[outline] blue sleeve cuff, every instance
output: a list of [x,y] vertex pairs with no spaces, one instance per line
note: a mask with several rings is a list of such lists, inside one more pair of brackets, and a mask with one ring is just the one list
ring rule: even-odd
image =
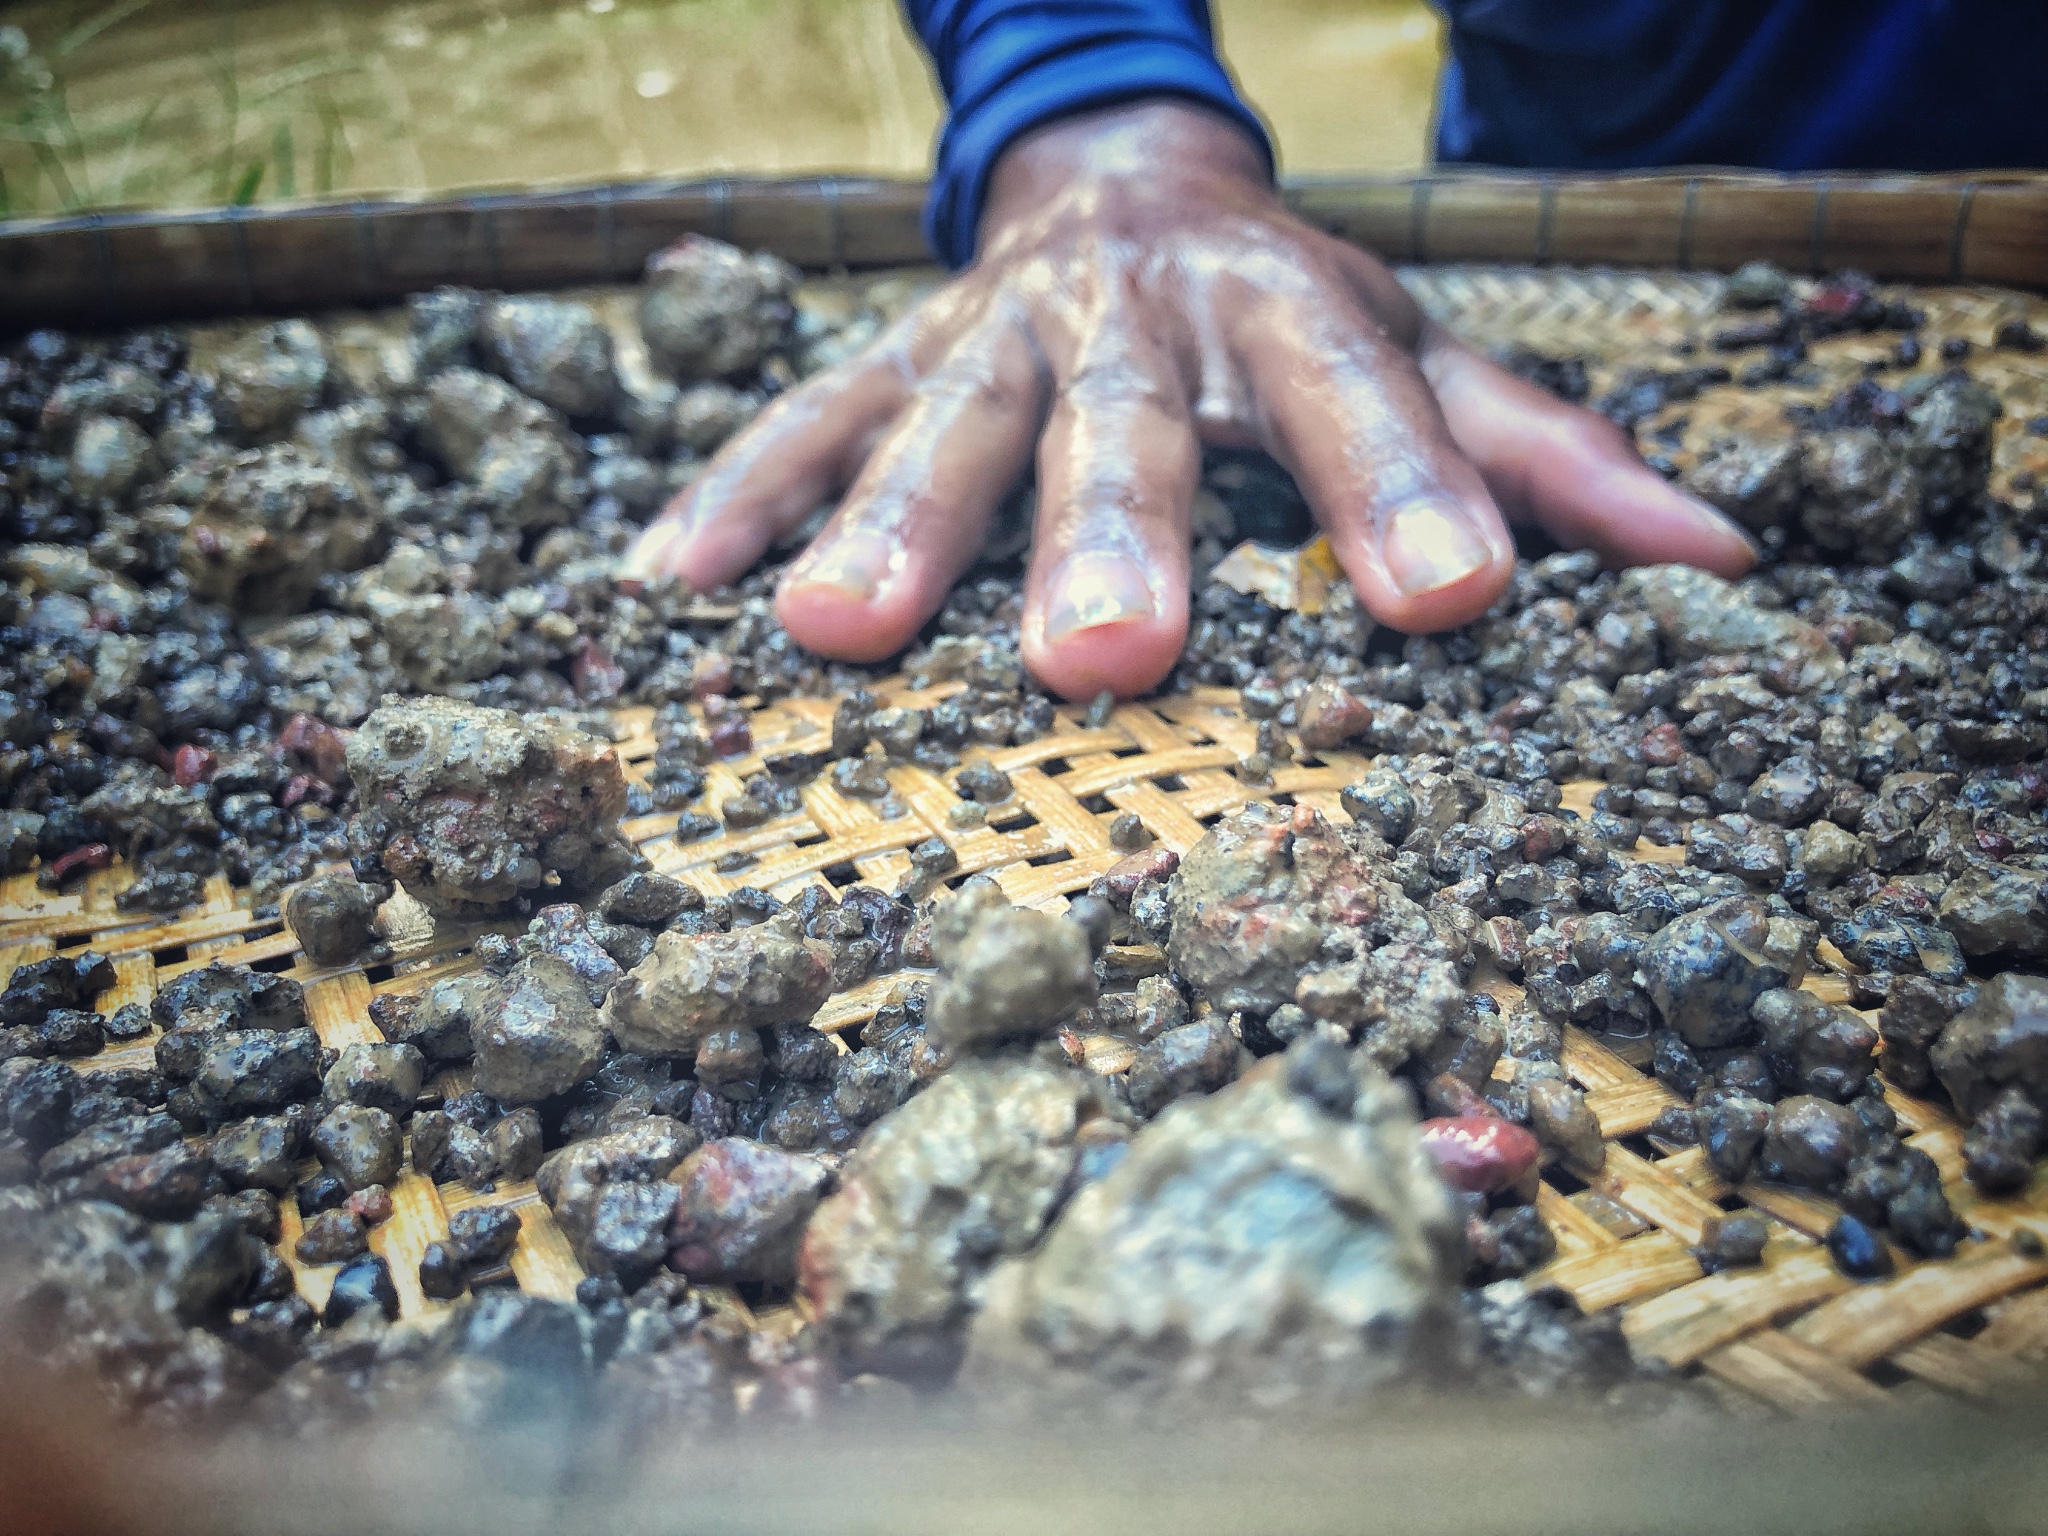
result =
[[1264,126],[1240,98],[1206,38],[1092,37],[1082,35],[1031,50],[1005,70],[1001,60],[974,59],[973,64],[995,63],[995,77],[976,92],[953,90],[957,79],[947,79],[954,112],[942,137],[925,217],[926,237],[943,261],[956,270],[972,261],[990,172],[1000,155],[1020,134],[1056,118],[1146,97],[1173,96],[1206,105],[1237,123],[1261,147],[1270,168],[1274,157]]

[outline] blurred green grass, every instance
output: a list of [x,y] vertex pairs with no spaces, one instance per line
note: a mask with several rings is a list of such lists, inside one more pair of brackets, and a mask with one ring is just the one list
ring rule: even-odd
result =
[[[891,0],[0,0],[0,218],[129,206],[185,206],[716,174],[923,173],[940,117],[938,94]],[[1315,172],[1404,169],[1422,164],[1437,57],[1437,22],[1422,0],[1212,0],[1225,53],[1274,127],[1287,168]]]
[[[116,0],[39,39],[17,24],[0,25],[0,217],[72,212],[139,202],[249,204],[261,195],[280,198],[335,191],[344,182],[352,158],[343,118],[364,111],[360,66],[309,46],[304,56],[251,75],[238,60],[238,6],[214,3],[200,62],[205,89],[175,97],[168,90],[86,106],[74,105],[71,75],[83,49],[161,0]],[[171,156],[161,153],[164,137],[181,128],[185,137]]]

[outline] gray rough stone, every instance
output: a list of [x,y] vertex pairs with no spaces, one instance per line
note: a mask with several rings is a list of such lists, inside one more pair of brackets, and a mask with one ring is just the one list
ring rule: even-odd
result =
[[1855,551],[1860,558],[1885,561],[1923,525],[1923,502],[1919,484],[1901,446],[1870,429],[1860,428],[1812,435],[1803,441],[1802,456],[1807,492],[1802,508],[1802,525],[1815,543],[1826,549]]
[[1967,954],[1976,957],[1996,955],[2022,961],[2048,960],[2048,873],[1999,865],[1970,868],[1951,882],[1941,897],[1938,916]]
[[706,1038],[721,1030],[807,1021],[830,993],[830,950],[820,942],[793,938],[772,923],[723,934],[660,933],[649,956],[610,989],[603,1020],[623,1049],[656,1055],[694,1056]]
[[991,883],[954,897],[933,922],[933,952],[940,974],[928,1006],[927,1027],[932,1039],[950,1050],[974,1049],[1004,1037],[1047,1032],[1096,999],[1097,985],[1088,935],[1079,925],[1052,914],[1012,906]]
[[505,979],[502,1002],[495,1012],[473,1022],[472,1037],[476,1055],[476,1087],[481,1091],[507,1104],[530,1104],[564,1092],[591,1075],[604,1058],[605,1025],[590,1002],[586,985],[568,966],[547,956],[535,956],[521,961]]
[[1745,652],[1764,658],[1783,658],[1796,663],[1802,689],[1818,689],[1841,679],[1847,664],[1818,628],[1785,611],[1761,608],[1742,599],[1734,585],[1706,572],[1679,565],[1656,565],[1624,572],[1616,590],[1617,605],[1640,603],[1655,621],[1660,637],[1678,661]]
[[1668,923],[1643,945],[1635,982],[1647,992],[1665,1023],[1695,1047],[1707,1048],[1733,1044],[1750,1032],[1750,1009],[1766,990],[1796,987],[1805,976],[1814,925],[1786,916],[1774,916],[1764,900],[1734,896]]
[[385,1110],[346,1103],[333,1109],[312,1131],[312,1146],[322,1165],[337,1176],[352,1192],[374,1185],[389,1185],[395,1182],[402,1164],[402,1135],[397,1121]]
[[194,507],[177,532],[178,563],[198,594],[242,614],[287,614],[305,609],[324,573],[351,573],[378,558],[387,535],[374,494],[366,486],[292,445],[279,444],[237,455],[210,473]]
[[790,341],[794,311],[789,299],[799,279],[796,270],[771,255],[751,255],[724,243],[699,236],[687,236],[651,258],[639,312],[640,329],[655,363],[680,380],[718,379],[750,371]]
[[624,1256],[630,1265],[637,1247],[627,1240],[636,1228],[653,1244],[645,1264],[658,1263],[666,1249],[667,1216],[674,1208],[674,1187],[663,1185],[666,1194],[652,1197],[666,1204],[656,1222],[647,1217],[651,1205],[623,1206],[617,1198],[606,1207],[605,1196],[613,1187],[656,1186],[701,1140],[695,1130],[667,1116],[649,1115],[620,1131],[576,1142],[547,1157],[536,1174],[536,1186],[585,1266],[609,1274]]
[[69,461],[72,494],[83,502],[125,504],[130,492],[146,478],[155,465],[154,444],[147,434],[132,422],[118,416],[92,415],[81,421],[72,444]]
[[1732,438],[1714,442],[1686,477],[1686,488],[1756,533],[1785,523],[1797,506],[1802,486],[1800,445],[1796,437],[1788,436],[1776,439]]
[[325,344],[315,326],[303,320],[286,320],[248,330],[213,355],[210,366],[215,378],[217,407],[225,424],[245,440],[267,442],[288,432],[301,413],[317,405],[328,382],[330,365]]
[[533,295],[499,298],[484,311],[479,337],[485,355],[501,373],[524,393],[572,418],[587,419],[609,415],[617,393],[611,337],[593,311],[585,304]]
[[1096,1086],[1082,1077],[1013,1060],[968,1063],[951,1071],[872,1127],[843,1171],[841,1190],[818,1209],[803,1240],[800,1280],[824,1330],[846,1360],[857,1367],[917,1379],[942,1379],[958,1364],[963,1324],[979,1303],[982,1280],[998,1258],[1025,1252],[1041,1235],[1075,1166],[1077,1131],[1103,1110]]
[[1119,1165],[1077,1193],[1034,1253],[996,1269],[971,1334],[964,1381],[978,1387],[1021,1376],[1093,1398],[1109,1387],[1216,1402],[1241,1397],[1264,1402],[1356,1397],[1426,1360],[1445,1333],[1463,1255],[1460,1226],[1447,1191],[1420,1142],[1407,1095],[1370,1068],[1357,1079],[1348,1114],[1333,1113],[1318,1096],[1290,1089],[1288,1063],[1271,1059],[1238,1083],[1208,1097],[1182,1101],[1137,1135]]
[[1965,1119],[1975,1119],[2006,1086],[2019,1087],[2036,1105],[2048,1110],[2048,978],[2007,972],[1982,984],[1973,1003],[1948,1022],[1930,1052],[1933,1070]]
[[317,875],[292,891],[284,905],[284,919],[309,960],[316,966],[332,967],[350,964],[375,940],[376,893],[345,871],[330,871]]
[[400,1118],[411,1114],[426,1080],[427,1064],[424,1055],[413,1045],[401,1043],[356,1043],[344,1047],[323,1078],[323,1089],[329,1102],[354,1104],[383,1110]]
[[503,999],[503,982],[488,973],[477,971],[436,982],[421,994],[415,1006],[395,1012],[383,1029],[388,1040],[415,1045],[431,1062],[444,1063],[468,1060],[474,1053],[472,1030],[476,1023],[500,1009]]

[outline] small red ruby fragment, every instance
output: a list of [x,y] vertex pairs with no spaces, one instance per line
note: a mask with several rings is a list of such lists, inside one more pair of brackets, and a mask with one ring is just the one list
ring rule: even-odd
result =
[[311,774],[301,773],[289,780],[278,801],[284,809],[291,809],[309,799],[323,806],[331,806],[336,798],[335,790]]
[[344,733],[314,716],[302,713],[293,715],[277,739],[277,747],[289,757],[295,758],[326,784],[338,784],[346,771],[346,737]]
[[62,855],[44,867],[38,874],[37,884],[43,889],[59,889],[68,882],[87,873],[108,868],[115,861],[111,847],[104,843],[93,843],[80,846]]
[[1658,767],[1672,767],[1682,761],[1686,755],[1686,746],[1676,724],[1666,723],[1652,728],[1641,740],[1640,747],[1645,763]]
[[1425,1120],[1421,1127],[1422,1141],[1447,1183],[1459,1190],[1477,1193],[1493,1193],[1516,1186],[1536,1164],[1541,1150],[1533,1133],[1505,1119],[1468,1115]]
[[732,692],[734,681],[731,659],[722,653],[708,651],[699,653],[692,665],[691,695],[701,701],[715,695],[728,695]]
[[750,751],[753,744],[750,724],[744,713],[734,710],[729,713],[720,714],[707,720],[707,734],[714,751],[721,757],[726,758],[741,756]]
[[187,788],[210,781],[218,769],[218,757],[209,750],[193,744],[179,746],[173,755],[171,770],[174,781],[178,786]]
[[617,664],[606,649],[592,637],[584,636],[578,653],[571,664],[571,680],[579,698],[587,704],[598,704],[616,698],[624,687],[626,676],[624,669]]

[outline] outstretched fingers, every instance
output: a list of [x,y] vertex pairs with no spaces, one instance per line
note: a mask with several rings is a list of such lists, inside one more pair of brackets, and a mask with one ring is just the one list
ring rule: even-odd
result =
[[1483,358],[1433,327],[1422,348],[1422,370],[1433,386],[1454,440],[1513,514],[1534,521],[1565,547],[1591,549],[1616,566],[1668,561],[1692,564],[1732,578],[1755,562],[1755,548],[1737,526],[1712,507],[1674,487],[1644,463],[1626,433],[1605,419],[1563,402]]
[[1411,633],[1449,628],[1476,618],[1495,600],[1512,575],[1514,547],[1487,486],[1460,450],[1416,364],[1340,279],[1320,278],[1254,300],[1241,318],[1232,343],[1249,379],[1265,445],[1292,471],[1365,606],[1383,623]]
[[1106,689],[1122,697],[1145,692],[1163,680],[1180,655],[1188,626],[1190,513],[1202,463],[1185,380],[1155,329],[1118,305],[1098,323],[1078,330],[1038,452],[1039,507],[1034,551],[1026,587],[1022,645],[1025,661],[1043,682],[1068,698],[1087,698]]
[[953,581],[972,563],[999,504],[1023,474],[1044,412],[1043,372],[1023,325],[994,312],[958,343],[939,366],[921,381],[898,417],[874,446],[835,515],[783,578],[777,608],[785,626],[797,641],[822,654],[859,661],[881,660],[902,648],[941,605]]

